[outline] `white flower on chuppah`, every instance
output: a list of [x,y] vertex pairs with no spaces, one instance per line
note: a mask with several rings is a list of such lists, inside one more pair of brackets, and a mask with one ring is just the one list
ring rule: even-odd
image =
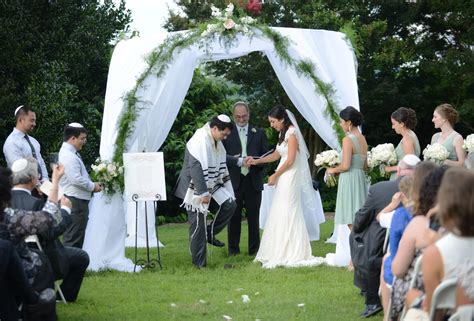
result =
[[427,147],[423,150],[423,154],[424,160],[427,160],[435,162],[440,164],[448,158],[449,154],[447,150],[443,145],[438,143],[435,143],[431,145],[427,145]]
[[226,19],[223,24],[224,28],[228,30],[233,28],[236,24],[235,23],[232,19],[228,18],[230,19]]
[[469,153],[474,152],[474,134],[469,134],[464,141],[463,146],[464,149]]

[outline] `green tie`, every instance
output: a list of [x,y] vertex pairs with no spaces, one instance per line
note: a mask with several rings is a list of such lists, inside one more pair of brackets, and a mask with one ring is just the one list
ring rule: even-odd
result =
[[[247,156],[247,151],[246,147],[247,143],[247,136],[245,130],[245,128],[239,128],[239,136],[241,143],[242,150],[242,154],[241,155],[244,159],[245,161],[245,157]],[[245,176],[249,173],[249,168],[242,165],[241,170],[241,174]]]

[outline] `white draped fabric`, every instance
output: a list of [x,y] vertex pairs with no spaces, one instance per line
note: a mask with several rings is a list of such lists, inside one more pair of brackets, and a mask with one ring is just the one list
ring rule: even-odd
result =
[[[225,49],[216,37],[207,54],[204,49],[197,46],[192,46],[176,54],[165,73],[159,78],[152,74],[144,80],[144,85],[138,91],[140,113],[128,142],[128,152],[153,152],[159,150],[170,130],[190,85],[194,70],[199,64],[206,61],[236,58],[258,50],[265,54],[287,94],[300,113],[311,125],[325,142],[333,148],[340,149],[336,135],[330,123],[324,114],[326,103],[324,98],[316,93],[313,81],[297,73],[278,58],[271,41],[265,38],[254,37],[253,39],[240,35],[232,48]],[[336,91],[334,97],[336,105],[342,108],[349,105],[359,108],[356,74],[356,62],[352,49],[342,33],[329,31],[304,29],[280,28],[272,28],[276,31],[289,38],[290,42],[288,50],[291,57],[296,60],[306,59],[314,62],[316,75],[326,83],[331,83]],[[164,38],[136,38],[120,42],[115,48],[109,71],[101,136],[100,153],[101,158],[110,160],[114,152],[114,144],[118,129],[117,124],[124,107],[122,96],[135,85],[137,78],[147,66],[144,57],[165,40]],[[91,205],[90,218],[86,233],[84,248],[89,254],[91,262],[90,269],[111,268],[130,271],[131,262],[124,259],[126,206],[119,200],[121,196],[114,196],[110,203],[100,194],[95,196]]]

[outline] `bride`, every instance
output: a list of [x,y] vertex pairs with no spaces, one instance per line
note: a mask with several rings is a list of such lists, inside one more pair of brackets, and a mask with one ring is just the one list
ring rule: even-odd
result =
[[302,202],[307,205],[315,207],[316,201],[312,192],[312,183],[307,160],[309,153],[293,114],[282,106],[275,106],[268,114],[270,126],[279,132],[279,141],[275,151],[268,156],[258,159],[249,159],[250,166],[272,162],[280,159],[278,167],[274,174],[269,177],[268,184],[276,186],[272,203],[265,226],[260,246],[255,260],[261,262],[264,268],[273,268],[279,266],[290,267],[319,265],[324,260],[312,256],[311,246],[303,215]]

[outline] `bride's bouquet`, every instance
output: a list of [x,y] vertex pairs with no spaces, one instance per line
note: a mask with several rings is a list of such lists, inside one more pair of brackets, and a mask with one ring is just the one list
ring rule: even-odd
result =
[[372,171],[374,168],[378,168],[381,176],[385,177],[387,173],[385,171],[385,166],[392,166],[397,164],[397,158],[393,144],[389,143],[384,144],[380,144],[376,146],[369,151],[367,155],[367,160],[368,166]]
[[430,144],[423,150],[423,154],[424,160],[427,160],[435,162],[440,164],[448,158],[449,154],[449,153],[446,148],[442,145],[438,143],[435,143],[431,145]]
[[111,195],[117,192],[123,192],[124,183],[124,179],[123,174],[124,173],[123,166],[115,162],[108,161],[97,158],[95,164],[91,165],[92,171],[92,175],[93,180],[99,182],[102,186],[105,194]]
[[464,149],[469,153],[474,152],[474,134],[469,134],[464,141],[463,146]]
[[[339,165],[341,162],[339,155],[339,153],[335,150],[328,150],[318,154],[317,153],[314,163],[317,166],[321,168],[333,168]],[[324,180],[327,186],[329,187],[333,187],[337,185],[337,181],[334,175],[325,175]]]

